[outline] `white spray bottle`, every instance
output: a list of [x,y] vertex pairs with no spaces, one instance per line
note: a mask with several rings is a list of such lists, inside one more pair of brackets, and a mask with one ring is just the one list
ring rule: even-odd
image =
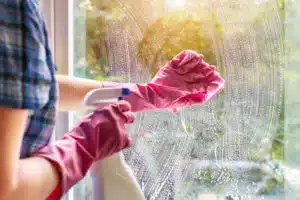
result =
[[[145,198],[143,193],[134,175],[132,170],[125,160],[122,152],[116,154],[95,163],[91,168],[90,173],[92,178],[93,186],[93,200],[144,200]],[[116,102],[122,100],[124,96],[130,95],[130,90],[126,88],[102,88],[96,89],[90,91],[85,97],[83,104],[90,107],[98,107],[107,104]]]

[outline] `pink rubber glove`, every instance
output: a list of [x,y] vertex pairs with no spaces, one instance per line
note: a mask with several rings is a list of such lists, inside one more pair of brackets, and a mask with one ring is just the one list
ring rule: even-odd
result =
[[202,55],[190,50],[184,50],[176,56],[168,63],[163,67],[159,71],[151,82],[147,84],[115,83],[107,82],[103,83],[103,87],[125,87],[129,88],[131,92],[130,96],[124,98],[125,100],[131,103],[132,111],[138,112],[156,109],[170,109],[175,111],[178,108],[195,105],[199,105],[209,101],[219,93],[224,87],[224,79],[215,71],[215,67],[204,62]]
[[130,111],[130,104],[124,101],[117,104],[111,105],[102,109],[99,109],[88,115],[81,121],[69,132],[62,138],[36,152],[33,156],[36,156],[45,158],[54,164],[60,173],[61,177],[61,182],[58,187],[48,199],[58,199],[65,193],[75,184],[83,178],[89,169],[93,162],[109,156],[131,146],[131,142],[128,138],[125,126],[126,123],[132,123],[134,120],[134,116]]

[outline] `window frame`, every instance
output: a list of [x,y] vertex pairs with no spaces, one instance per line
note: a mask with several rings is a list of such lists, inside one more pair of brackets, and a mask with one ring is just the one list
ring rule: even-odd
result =
[[[40,4],[47,26],[49,35],[50,43],[52,50],[54,61],[57,67],[57,74],[68,75],[73,75],[73,59],[74,61],[73,52],[73,0],[40,0]],[[56,120],[55,133],[52,139],[63,136],[73,125],[74,112],[58,112]],[[68,193],[63,199],[74,200],[74,190],[71,188]]]

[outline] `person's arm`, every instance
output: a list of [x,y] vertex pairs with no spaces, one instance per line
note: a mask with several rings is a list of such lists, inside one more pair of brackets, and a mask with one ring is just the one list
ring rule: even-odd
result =
[[80,78],[73,77],[64,75],[56,75],[56,79],[58,83],[59,89],[59,110],[62,111],[76,111],[85,109],[85,108],[82,104],[84,97],[90,90],[103,87],[102,83],[98,81]]
[[51,194],[54,199],[58,199],[70,189],[75,184],[83,178],[92,164],[96,161],[101,160],[131,146],[131,142],[128,137],[125,125],[134,121],[134,116],[130,111],[130,104],[122,100],[121,102],[96,110],[83,118],[72,130],[67,133],[60,139],[37,150],[30,158],[24,159],[19,159],[20,150],[28,112],[27,110],[0,107],[0,127],[2,132],[0,141],[1,149],[0,154],[2,161],[0,168],[0,200],[13,200],[17,199],[28,200],[35,200],[45,199]]
[[58,183],[59,177],[57,171],[50,162],[45,159],[36,157],[35,158],[19,159],[21,144],[28,112],[27,110],[0,107],[0,123],[1,137],[0,144],[1,148],[0,155],[1,159],[0,172],[0,200],[11,200],[18,199],[31,200],[44,198],[52,192]]
[[59,83],[60,95],[60,110],[77,110],[84,107],[81,104],[85,94],[92,89],[104,87],[105,88],[109,88],[124,87],[130,89],[130,95],[123,98],[131,104],[133,112],[139,112],[156,110],[161,109],[178,110],[176,109],[191,106],[200,105],[210,101],[219,93],[224,89],[224,80],[219,73],[215,71],[215,67],[205,62],[202,55],[190,50],[184,50],[177,55],[159,70],[155,77],[148,83],[142,84],[105,82],[101,82],[90,80],[57,75],[57,79]]

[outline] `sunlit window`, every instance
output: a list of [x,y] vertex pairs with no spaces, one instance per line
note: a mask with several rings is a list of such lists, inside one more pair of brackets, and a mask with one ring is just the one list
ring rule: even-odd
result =
[[[294,177],[300,177],[299,165],[300,141],[299,131],[300,125],[300,72],[299,68],[300,56],[299,22],[300,4],[283,0],[250,1],[246,0],[209,0],[205,1],[193,0],[124,0],[74,0],[74,76],[103,81],[142,83],[149,81],[164,64],[182,50],[191,49],[203,54],[206,62],[214,65],[227,82],[224,91],[208,104],[184,109],[177,113],[166,111],[160,111],[138,114],[135,124],[130,127],[130,135],[136,139],[134,147],[124,152],[127,162],[132,168],[147,199],[156,200],[203,200],[224,199],[228,200],[245,199],[257,200],[261,199],[272,200],[297,199],[297,190],[300,184]],[[91,199],[92,191],[91,182],[88,178],[75,187],[75,199]]]

